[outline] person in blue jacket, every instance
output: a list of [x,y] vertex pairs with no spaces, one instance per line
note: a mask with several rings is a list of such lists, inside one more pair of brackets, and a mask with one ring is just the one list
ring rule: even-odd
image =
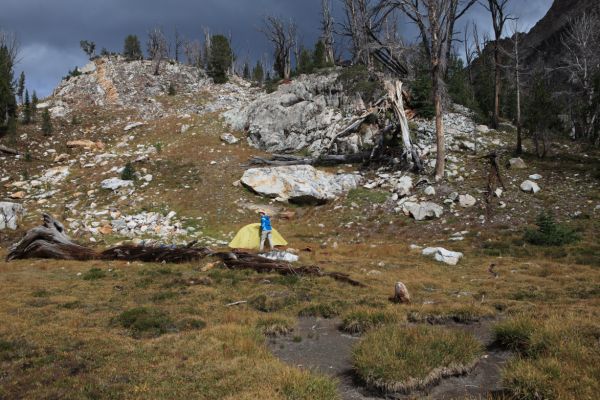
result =
[[260,210],[259,213],[261,217],[260,236],[261,234],[260,241],[260,246],[259,250],[261,253],[264,249],[265,240],[267,240],[271,251],[273,250],[272,237],[272,229],[270,217],[266,213],[264,210]]

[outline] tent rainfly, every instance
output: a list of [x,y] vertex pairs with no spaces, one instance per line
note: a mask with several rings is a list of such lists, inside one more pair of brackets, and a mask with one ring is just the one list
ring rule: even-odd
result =
[[[241,228],[233,239],[229,244],[229,247],[235,249],[259,249],[260,245],[260,223],[252,223]],[[272,242],[273,246],[285,246],[289,243],[274,229],[272,231]]]

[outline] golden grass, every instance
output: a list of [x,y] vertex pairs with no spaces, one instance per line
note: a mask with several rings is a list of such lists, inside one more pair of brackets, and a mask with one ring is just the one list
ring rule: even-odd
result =
[[354,350],[353,355],[354,366],[359,376],[370,386],[386,393],[408,393],[414,390],[423,389],[438,382],[445,377],[463,374],[471,370],[482,353],[481,345],[470,333],[458,331],[445,330],[440,328],[427,326],[408,327],[395,324],[380,327],[368,332]]

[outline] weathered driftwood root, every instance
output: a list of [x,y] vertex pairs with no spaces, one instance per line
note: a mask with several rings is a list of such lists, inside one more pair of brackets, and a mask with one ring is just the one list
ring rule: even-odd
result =
[[354,286],[364,287],[364,284],[351,278],[346,274],[338,272],[326,272],[317,266],[302,266],[294,267],[289,263],[271,260],[255,254],[239,251],[227,252],[214,253],[213,256],[219,257],[229,269],[251,269],[261,273],[276,272],[283,275],[316,276],[327,276],[339,281],[347,283]]
[[98,253],[93,250],[75,243],[66,235],[63,225],[48,214],[43,214],[43,225],[29,230],[22,239],[10,248],[6,260],[38,258],[68,260],[109,260],[178,263],[196,261],[210,256],[220,258],[229,269],[252,269],[260,273],[276,272],[283,275],[296,275],[327,276],[339,281],[356,286],[364,286],[361,282],[351,279],[347,274],[336,272],[326,272],[315,266],[302,266],[294,267],[290,263],[272,260],[253,254],[241,251],[227,252],[214,252],[210,249],[205,247],[193,247],[193,242],[185,246],[137,246],[127,245],[117,246]]
[[45,258],[71,260],[87,260],[95,258],[95,252],[74,242],[66,235],[63,225],[48,214],[43,214],[43,225],[29,230],[21,240],[9,248],[9,252],[6,258],[7,261],[16,259],[33,258]]

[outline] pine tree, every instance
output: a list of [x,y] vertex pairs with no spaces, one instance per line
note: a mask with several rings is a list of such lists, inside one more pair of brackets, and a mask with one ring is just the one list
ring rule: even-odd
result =
[[31,105],[28,90],[25,90],[25,96],[23,112],[23,124],[27,124],[31,123],[31,115],[32,117]]
[[243,77],[245,80],[249,80],[250,78],[250,71],[248,63],[247,62],[244,64],[243,73]]
[[42,117],[42,131],[44,135],[48,136],[52,134],[53,128],[50,114],[48,109],[47,108],[43,110]]
[[95,53],[95,48],[96,44],[92,41],[82,40],[80,42],[80,46],[81,48],[91,60]]
[[13,62],[9,50],[6,46],[0,46],[0,128],[6,128],[10,118],[16,117],[17,106],[15,97],[15,93],[13,83],[14,78],[13,75]]
[[23,103],[23,96],[25,88],[25,76],[24,71],[22,71],[19,78],[17,90],[17,95],[19,98],[22,105]]
[[212,37],[209,57],[208,74],[213,79],[215,83],[226,83],[228,80],[227,72],[233,60],[233,54],[228,39],[222,35],[216,35]]
[[39,101],[35,90],[34,90],[32,95],[31,104],[31,113],[32,121],[35,121],[35,117],[37,112],[37,108]]
[[298,61],[297,70],[297,74],[307,74],[312,73],[313,69],[313,55],[310,50],[306,49],[301,49],[300,56]]
[[129,35],[125,38],[124,45],[123,56],[128,60],[139,60],[143,58],[140,41],[137,35]]
[[258,60],[252,72],[252,80],[259,84],[262,84],[264,77],[264,71],[262,65]]
[[318,41],[317,41],[313,55],[313,62],[314,68],[318,68],[317,69],[326,67],[327,65],[326,55],[326,51],[324,43],[320,40]]

